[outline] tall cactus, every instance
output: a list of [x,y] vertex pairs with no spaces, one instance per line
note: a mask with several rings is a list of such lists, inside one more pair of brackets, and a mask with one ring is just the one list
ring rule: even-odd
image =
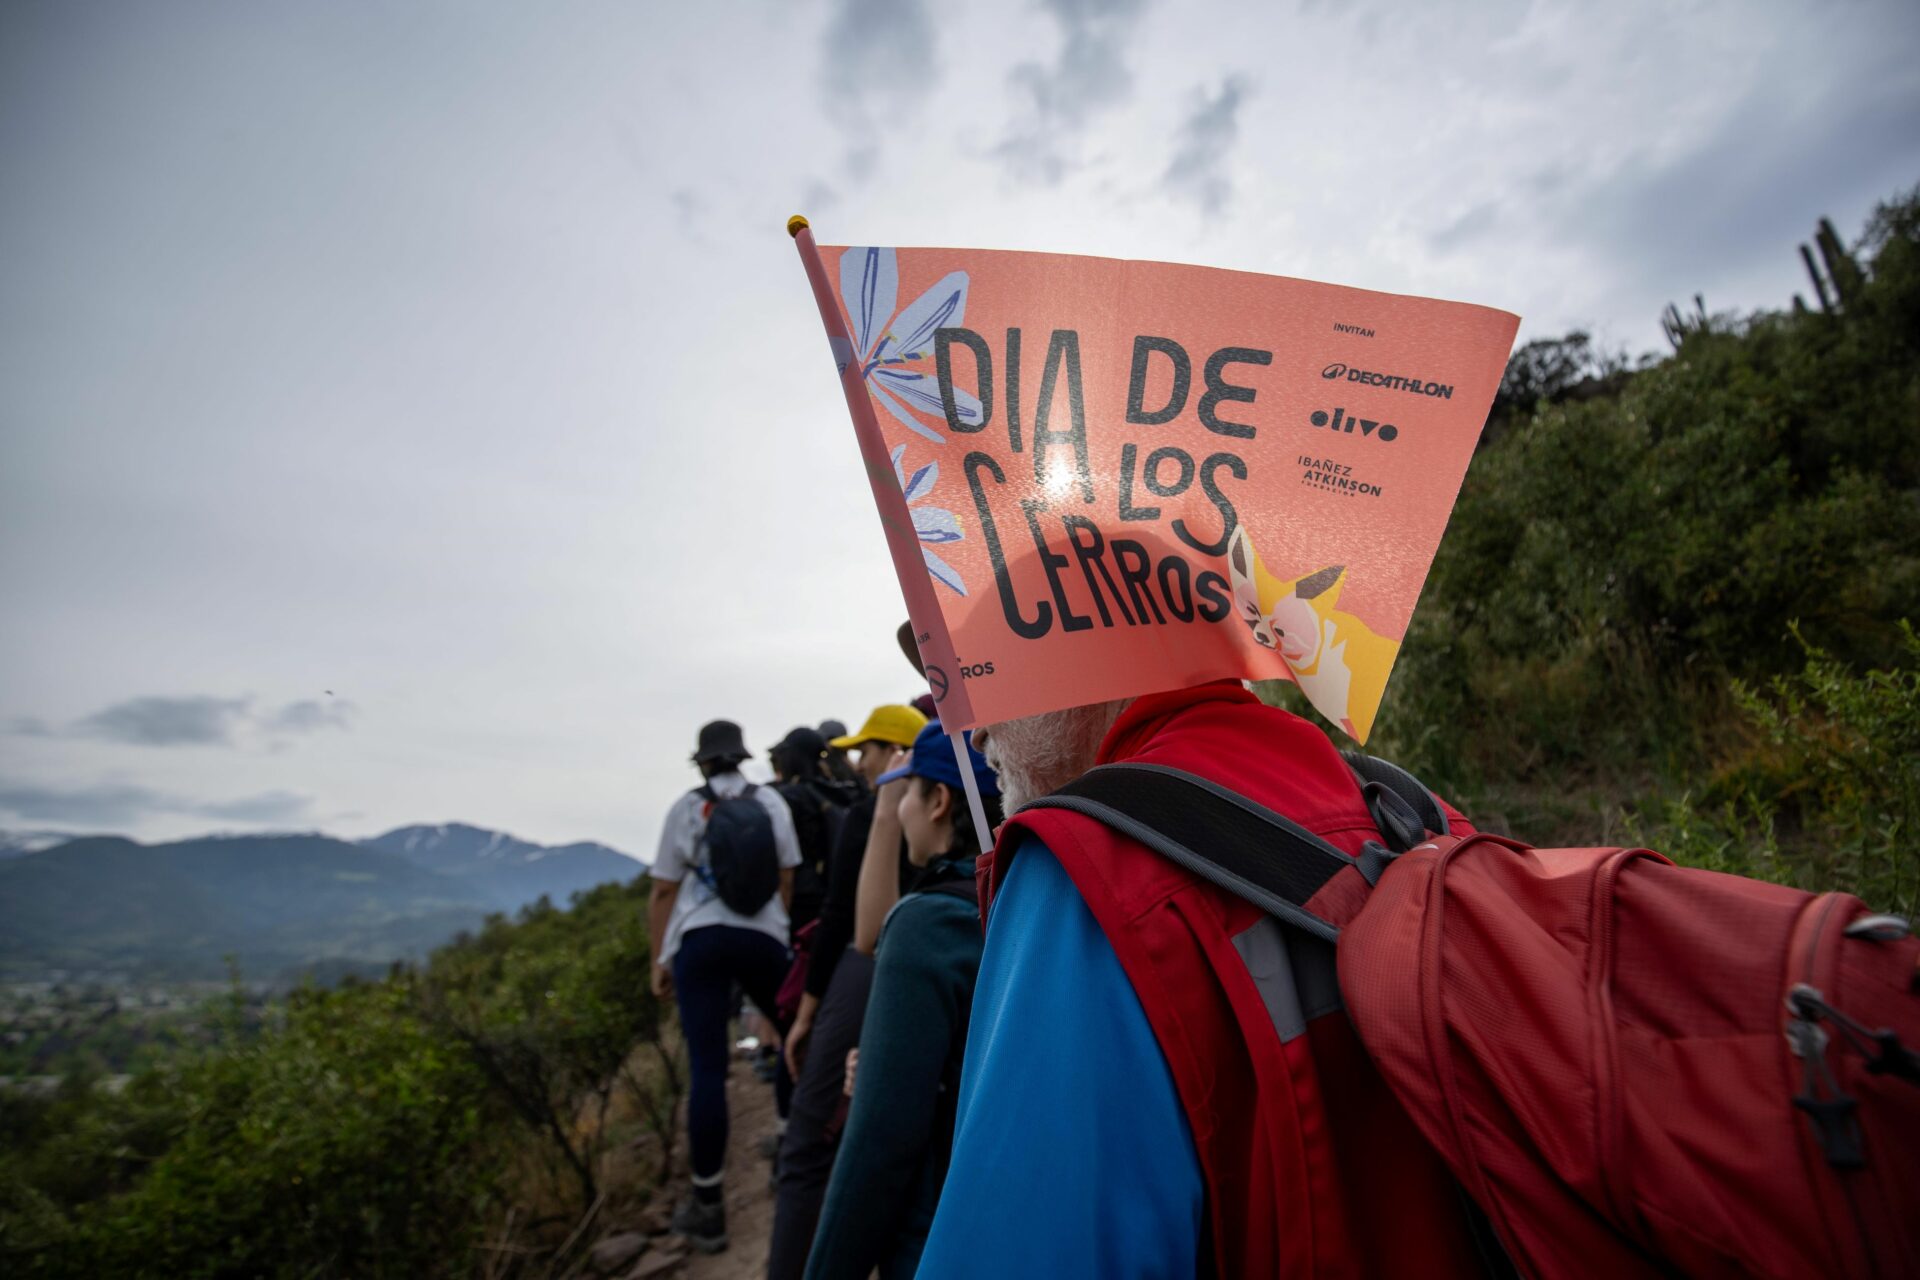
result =
[[1833,302],[1826,279],[1822,275],[1808,246],[1804,243],[1799,246],[1799,252],[1815,290],[1822,312],[1831,313],[1833,309]]
[[1823,216],[1819,221],[1816,239],[1828,276],[1832,283],[1838,306],[1843,309],[1858,299],[1866,279],[1857,261],[1846,250],[1829,220]]
[[1661,316],[1661,325],[1671,345],[1677,351],[1688,336],[1708,331],[1710,323],[1704,304],[1704,296],[1698,293],[1694,296],[1695,310],[1691,315],[1683,313],[1670,302]]

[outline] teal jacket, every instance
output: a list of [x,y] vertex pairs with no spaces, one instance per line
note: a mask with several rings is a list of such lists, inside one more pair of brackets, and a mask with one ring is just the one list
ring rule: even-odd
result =
[[976,904],[950,892],[921,892],[904,897],[889,917],[877,947],[875,972],[862,1032],[855,1092],[808,1262],[807,1280],[864,1280],[878,1267],[884,1280],[913,1276],[930,1229],[949,1161],[960,1072],[983,942]]

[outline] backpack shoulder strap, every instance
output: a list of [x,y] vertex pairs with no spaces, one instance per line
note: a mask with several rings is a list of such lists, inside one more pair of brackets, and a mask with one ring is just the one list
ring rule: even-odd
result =
[[939,894],[959,899],[977,907],[978,901],[977,883],[971,879],[956,879],[941,882],[917,892]]
[[1391,762],[1356,751],[1342,751],[1341,755],[1358,779],[1371,816],[1395,852],[1403,852],[1422,841],[1429,832],[1436,835],[1449,835],[1448,818],[1433,793],[1410,772]]
[[927,896],[945,896],[961,900],[977,909],[978,903],[977,887],[972,880],[955,879],[941,882],[923,889],[915,889],[899,898],[888,910],[882,922],[883,937],[894,916],[912,898]]
[[1281,814],[1207,779],[1167,766],[1137,764],[1097,766],[1057,792],[1034,801],[1023,808],[1057,808],[1081,814],[1143,844],[1213,884],[1328,942],[1338,941],[1339,927],[1305,908],[1320,888],[1343,870],[1357,867],[1371,885],[1392,855],[1373,844],[1367,856],[1356,860]]

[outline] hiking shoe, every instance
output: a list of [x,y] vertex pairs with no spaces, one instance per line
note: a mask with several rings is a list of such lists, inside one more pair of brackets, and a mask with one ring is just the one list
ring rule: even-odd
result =
[[704,1253],[712,1254],[726,1249],[729,1242],[724,1203],[718,1202],[707,1204],[690,1195],[679,1202],[672,1214],[670,1228],[673,1232],[686,1238],[693,1247]]

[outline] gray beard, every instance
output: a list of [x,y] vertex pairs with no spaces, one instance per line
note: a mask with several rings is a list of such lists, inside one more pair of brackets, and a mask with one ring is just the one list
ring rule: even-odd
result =
[[989,726],[984,754],[998,777],[1005,809],[1009,814],[1033,800],[1062,788],[1094,765],[1100,743],[1129,700],[1125,699],[1040,714]]

